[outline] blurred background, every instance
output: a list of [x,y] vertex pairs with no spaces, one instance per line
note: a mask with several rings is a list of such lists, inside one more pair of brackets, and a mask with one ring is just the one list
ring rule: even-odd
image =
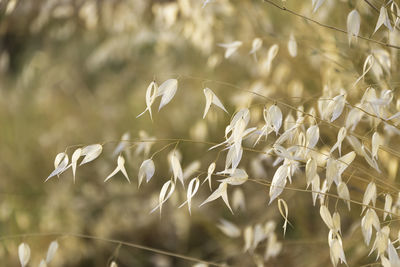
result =
[[[104,184],[104,179],[115,168],[117,159],[113,152],[124,134],[131,139],[186,139],[219,143],[224,140],[224,130],[234,112],[243,107],[251,107],[253,126],[263,125],[262,107],[274,103],[247,91],[259,93],[297,107],[311,108],[323,93],[323,85],[330,84],[333,97],[343,88],[349,88],[361,73],[365,58],[371,50],[384,51],[381,46],[359,40],[357,46],[348,46],[347,35],[331,31],[290,15],[262,1],[215,0],[205,5],[199,0],[35,0],[0,0],[0,236],[25,235],[14,238],[0,238],[0,260],[4,266],[19,266],[17,245],[24,241],[31,246],[31,266],[38,266],[52,240],[57,239],[61,246],[50,266],[108,266],[113,259],[120,266],[192,266],[195,262],[103,241],[71,237],[66,234],[81,234],[135,243],[200,259],[237,266],[284,266],[321,266],[330,262],[326,227],[322,223],[317,209],[312,208],[311,194],[285,190],[283,195],[289,206],[289,219],[295,228],[288,227],[285,239],[282,233],[283,220],[275,203],[268,206],[268,188],[256,183],[247,183],[239,188],[229,188],[228,193],[234,208],[233,216],[220,199],[198,208],[198,206],[210,193],[206,183],[195,198],[191,217],[186,208],[177,208],[187,197],[182,189],[165,204],[162,215],[148,213],[157,204],[160,188],[171,176],[167,158],[172,146],[155,155],[156,173],[152,180],[137,188],[138,167],[150,155],[172,141],[157,141],[131,147],[126,152],[126,169],[133,183],[128,183],[120,173]],[[362,15],[361,33],[372,33],[377,16],[372,8],[361,1],[342,1],[326,0],[317,13],[312,13],[311,1],[286,1],[288,7],[322,22],[345,29],[347,13],[356,7]],[[258,246],[255,253],[243,252],[244,237],[229,237],[218,228],[222,218],[231,221],[240,229],[272,221],[276,224],[276,236],[283,246],[278,256],[260,260],[267,246],[265,242]],[[54,170],[53,162],[56,155],[72,145],[86,145],[104,142],[103,155],[89,164],[78,167],[75,185],[70,170],[44,183],[45,178]],[[218,156],[218,150],[208,151],[212,144],[180,142],[181,163],[188,176],[194,177],[197,171],[204,172]],[[178,79],[178,90],[173,100],[159,112],[153,109],[153,123],[147,114],[136,118],[146,107],[145,96],[146,88],[153,79],[159,84],[170,78]],[[374,260],[367,248],[356,245],[363,239],[352,218],[360,218],[356,207],[354,213],[342,218],[346,253],[350,266],[358,266]],[[246,152],[241,164],[253,178],[271,180],[276,168],[271,166],[274,160],[258,153]],[[210,87],[223,102],[230,114],[213,107],[204,121],[202,117],[205,103],[203,92],[204,87]],[[395,89],[393,75],[385,72],[380,76],[366,77],[367,81]],[[231,57],[224,58],[225,49],[218,44],[239,40],[243,43]],[[272,71],[265,71],[269,49],[274,43],[279,46],[278,56],[272,61]],[[337,133],[328,128],[321,133],[324,142],[334,144]],[[397,178],[397,159],[387,155],[387,159],[396,168],[386,172],[392,183]],[[263,43],[256,56],[249,55],[254,38],[260,38]],[[359,90],[347,90],[348,100],[357,99],[362,95]],[[297,51],[294,57],[287,48],[289,40],[296,40]],[[34,233],[66,233],[52,236],[28,236]],[[285,116],[297,113],[289,108],[280,106]],[[386,38],[386,32],[377,32],[374,39]],[[355,184],[354,198],[363,198]],[[216,170],[223,170],[224,163],[221,157]],[[396,73],[397,67],[393,59],[390,73]],[[393,44],[399,41],[397,35],[389,37]],[[370,129],[360,127],[360,134],[367,134]],[[398,60],[398,53],[391,51],[390,57]],[[380,1],[369,1],[378,6]],[[213,182],[213,191],[218,183]]]

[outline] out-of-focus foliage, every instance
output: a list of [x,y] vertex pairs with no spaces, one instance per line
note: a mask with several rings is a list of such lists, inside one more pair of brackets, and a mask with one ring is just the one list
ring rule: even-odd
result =
[[[0,262],[5,266],[17,266],[28,259],[30,266],[38,266],[47,253],[54,254],[48,266],[184,266],[205,262],[231,266],[321,266],[346,260],[349,266],[358,266],[376,262],[396,266],[400,188],[398,183],[399,135],[398,67],[400,47],[397,2],[376,0],[277,1],[191,0],[92,0],[1,0],[0,5],[0,167]],[[83,156],[74,161],[73,152],[79,147],[86,155],[100,148],[84,146],[101,143],[101,154],[92,161],[80,166]],[[76,180],[70,168],[48,175],[63,162],[67,165],[76,163]],[[150,213],[163,199],[161,219],[158,210]],[[152,107],[152,120],[148,112],[137,118],[148,107]],[[140,249],[132,243],[160,250]],[[213,150],[209,148],[226,140],[225,144]],[[231,122],[230,133],[223,132]],[[159,87],[148,87],[153,80]],[[110,172],[114,176],[104,184]]]

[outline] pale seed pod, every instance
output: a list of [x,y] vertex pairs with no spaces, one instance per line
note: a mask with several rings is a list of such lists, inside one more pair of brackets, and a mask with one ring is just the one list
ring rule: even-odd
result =
[[169,79],[162,83],[158,89],[157,96],[162,96],[159,107],[159,110],[169,103],[172,99],[177,91],[178,81],[177,79]]
[[378,152],[379,146],[382,146],[383,144],[383,139],[378,132],[374,132],[373,137],[372,135],[372,140],[371,145],[372,143],[372,149],[371,154],[373,158],[377,159],[378,157]]
[[343,181],[339,183],[337,187],[338,196],[343,199],[347,204],[349,210],[350,212],[350,194],[347,185]]
[[242,44],[242,42],[240,41],[235,41],[231,43],[221,44],[219,44],[217,45],[226,49],[225,52],[224,56],[226,59],[233,55],[236,51]]
[[320,179],[319,175],[316,174],[314,177],[314,178],[311,183],[312,185],[312,194],[313,204],[315,207],[317,197],[318,197],[320,190]]
[[146,182],[148,183],[151,179],[153,176],[155,172],[155,167],[154,162],[152,159],[151,159],[144,160],[139,169],[138,180],[138,186],[139,188],[144,178],[146,178]]
[[203,91],[206,99],[206,103],[204,112],[203,116],[203,120],[205,118],[212,104],[213,104],[221,109],[227,113],[228,113],[224,106],[220,100],[211,89],[207,88],[206,87]]
[[231,207],[230,206],[227,193],[227,183],[223,182],[219,185],[219,186],[204,202],[200,204],[200,207],[205,204],[209,202],[213,201],[221,197],[225,203],[226,205],[232,213],[233,215],[233,211]]
[[366,206],[370,204],[372,201],[372,205],[375,206],[377,195],[377,191],[376,186],[374,182],[370,182],[372,183],[369,183],[365,191],[363,198],[363,203],[362,212],[365,210]]
[[22,267],[28,266],[27,265],[30,259],[31,253],[31,251],[29,245],[25,243],[21,243],[18,248],[18,253],[19,259],[21,266]]
[[391,212],[392,208],[393,199],[391,195],[390,194],[386,194],[385,199],[384,209],[385,211],[383,214],[383,220],[385,220],[388,214],[391,217],[391,214],[389,214]]
[[293,34],[291,34],[289,38],[288,45],[288,51],[291,57],[296,57],[297,55],[297,43]]
[[241,235],[241,231],[236,225],[231,222],[224,219],[220,219],[220,224],[217,225],[217,226],[223,233],[229,237],[234,238],[236,238],[240,236]]
[[249,251],[252,245],[254,237],[254,232],[252,226],[247,226],[244,230],[243,236],[244,238],[244,244],[243,252],[245,252]]
[[369,208],[368,208],[366,213],[362,219],[361,222],[361,227],[364,238],[366,245],[369,245],[371,239],[372,233],[372,227],[374,227],[378,232],[380,229],[380,224],[379,219],[376,213],[373,209]]
[[50,261],[54,258],[55,254],[57,251],[59,246],[57,241],[52,241],[49,246],[46,257],[46,263],[50,263]]
[[332,217],[334,229],[333,230],[338,233],[341,233],[341,228],[340,215],[337,211],[335,212],[334,212]]
[[359,33],[360,27],[360,21],[361,19],[359,13],[354,9],[348,14],[347,21],[347,30],[348,34],[349,44],[350,45],[353,38],[355,37],[356,41]]
[[120,171],[122,172],[122,173],[129,183],[130,183],[130,179],[129,178],[126,170],[124,164],[125,164],[125,160],[123,156],[121,155],[119,155],[117,161],[117,166],[111,174],[107,176],[107,178],[103,181],[106,182],[116,174]]
[[316,160],[312,157],[307,161],[306,165],[306,169],[305,170],[306,174],[307,188],[309,185],[317,174],[317,165]]
[[320,215],[324,222],[330,230],[334,230],[334,225],[332,217],[328,209],[325,205],[321,205],[320,210]]
[[84,164],[88,163],[94,160],[101,154],[103,146],[99,144],[92,144],[94,145],[89,145],[82,148],[81,155],[81,156],[85,156],[80,164],[80,166]]
[[380,12],[378,20],[374,31],[373,34],[383,25],[384,25],[391,31],[393,31],[393,29],[391,25],[387,10],[383,5],[380,10]]

